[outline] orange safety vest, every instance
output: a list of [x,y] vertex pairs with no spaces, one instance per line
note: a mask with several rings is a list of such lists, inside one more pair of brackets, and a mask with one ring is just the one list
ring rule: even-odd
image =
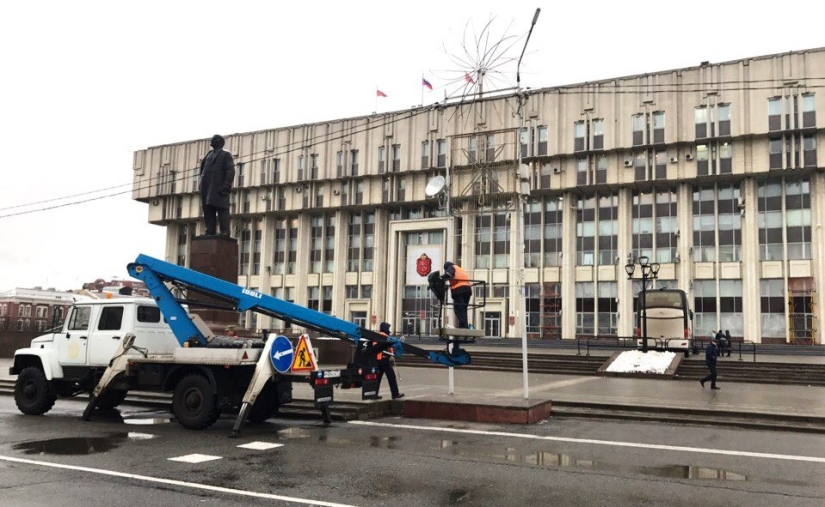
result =
[[[384,351],[381,351],[376,354],[376,357],[377,361],[381,361],[383,359],[383,355]],[[386,351],[390,356],[394,356],[394,351],[392,347],[386,349]],[[382,332],[378,333],[385,337],[389,337],[390,336],[386,333]],[[373,345],[377,345],[377,342],[373,342]]]
[[471,283],[469,277],[464,269],[457,265],[452,265],[455,273],[455,277],[450,280],[450,285],[451,291],[462,287],[471,287]]

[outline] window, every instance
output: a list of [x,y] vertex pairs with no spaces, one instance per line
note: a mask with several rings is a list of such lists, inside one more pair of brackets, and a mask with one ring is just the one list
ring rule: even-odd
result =
[[382,174],[386,172],[386,146],[378,146],[378,174]]
[[598,282],[598,297],[596,302],[598,330],[598,335],[616,335],[618,322],[618,286],[617,282]]
[[586,129],[586,125],[584,121],[578,121],[574,123],[574,151],[584,151],[585,149]]
[[161,315],[159,307],[149,306],[144,306],[142,305],[137,308],[137,322],[154,323],[159,323],[161,319]]
[[757,189],[758,203],[758,214],[757,221],[759,229],[760,260],[784,260],[783,245],[783,232],[786,236],[787,245],[787,259],[811,259],[811,225],[810,184],[806,179],[799,181],[780,181],[760,182]]
[[298,158],[298,169],[297,180],[302,182],[305,178],[305,159],[304,155],[299,155]]
[[760,310],[761,330],[761,337],[786,338],[786,320],[785,315],[786,309],[784,293],[784,285],[782,279],[762,279],[760,282],[760,300],[761,306]]
[[538,139],[536,156],[544,156],[548,154],[548,131],[546,126],[538,126],[537,129],[537,135]]
[[768,129],[771,131],[777,131],[781,129],[781,123],[782,101],[781,97],[773,97],[768,99]]
[[478,146],[477,137],[469,137],[468,141],[467,160],[469,164],[474,164],[477,160],[477,152]]
[[496,156],[496,152],[495,135],[493,134],[488,134],[486,137],[486,161],[491,162],[495,161]]
[[239,163],[236,165],[237,171],[237,186],[239,187],[243,187],[244,185],[244,163]]
[[695,137],[698,139],[702,139],[708,137],[707,132],[708,134],[708,108],[705,106],[699,106],[694,109],[695,133]]
[[811,245],[811,225],[810,184],[806,179],[802,181],[786,182],[785,187],[785,218],[783,222],[786,227],[787,249],[787,258],[791,260],[812,258]]
[[345,298],[348,299],[357,299],[358,297],[358,286],[356,285],[346,285],[345,288]]
[[530,130],[526,127],[522,127],[520,134],[520,143],[521,157],[524,158],[531,156],[530,144]]
[[618,195],[599,196],[598,223],[598,236],[597,243],[598,247],[597,262],[598,265],[611,265],[615,264],[615,257],[617,256],[618,242]]
[[288,232],[287,225],[287,220],[277,220],[274,233],[273,256],[272,274],[285,274],[286,270],[287,244],[287,236]]
[[339,150],[336,154],[336,174],[338,178],[344,177],[344,167],[345,163],[344,156],[344,152]]
[[359,150],[355,149],[350,151],[350,176],[358,176],[359,164]]
[[720,329],[729,330],[733,336],[742,336],[744,332],[743,307],[743,299],[742,295],[743,291],[742,280],[719,280],[719,309]]
[[278,157],[270,161],[270,163],[272,174],[272,183],[281,183],[281,161]]
[[316,180],[319,176],[318,172],[319,168],[318,163],[318,154],[310,154],[310,175],[311,179]]
[[632,116],[632,145],[635,146],[644,145],[644,135],[646,123],[645,116],[644,114],[637,114]]
[[555,199],[548,199],[544,204],[544,266],[560,266],[562,249],[563,201]]
[[262,231],[258,229],[254,231],[254,236],[252,258],[252,275],[260,275],[261,253],[261,249]]
[[723,103],[717,105],[719,127],[718,131],[720,136],[731,136],[731,113],[730,104]]
[[331,315],[332,313],[333,298],[332,295],[333,291],[331,286],[323,286],[321,291],[323,297],[321,305],[321,311],[327,315]]
[[665,137],[664,133],[665,129],[665,112],[655,112],[652,114],[653,122],[653,143],[656,144],[665,143]]
[[644,255],[649,258],[651,262],[666,263],[674,262],[676,256],[677,236],[677,213],[676,192],[671,190],[656,191],[651,192],[634,192],[633,199],[632,222],[632,232],[633,254],[636,259]]
[[782,147],[783,143],[781,137],[777,138],[771,138],[769,141],[769,167],[771,170],[776,169],[782,169],[782,164],[783,160],[782,153],[783,152]]
[[803,167],[817,167],[816,137],[814,134],[807,134],[802,136],[803,154]]
[[588,167],[587,158],[580,157],[576,159],[576,167],[577,185],[588,185]]
[[541,224],[542,214],[542,201],[534,201],[525,204],[524,217],[524,238],[525,246],[524,267],[541,267],[542,226]]
[[576,304],[576,334],[590,335],[595,334],[595,287],[593,282],[576,282],[575,290]]
[[576,241],[577,265],[582,266],[591,266],[595,264],[595,247],[596,225],[596,197],[579,198],[576,213]]
[[493,268],[507,268],[509,264],[510,243],[509,239],[510,225],[506,212],[498,212],[478,215],[476,219],[476,235],[475,244],[476,248],[475,267],[480,269]]
[[397,144],[391,146],[392,152],[392,172],[396,172],[400,171],[401,165],[401,146]]
[[648,168],[648,157],[647,152],[639,152],[634,155],[634,161],[633,161],[635,181],[643,181],[647,179],[648,173],[647,166]]
[[604,119],[594,119],[591,124],[592,130],[593,139],[592,150],[602,150],[604,146]]
[[429,141],[423,141],[421,145],[421,169],[426,169],[430,167],[430,145]]
[[698,338],[710,336],[715,331],[719,329],[717,322],[718,315],[717,312],[717,293],[716,280],[694,280],[694,336]]
[[121,329],[124,307],[122,306],[107,306],[102,308],[100,319],[98,325],[98,330],[105,331],[116,331]]
[[354,272],[359,270],[362,243],[361,230],[361,225],[362,218],[361,214],[354,213],[350,215],[348,230],[347,265],[347,271]]
[[324,223],[323,216],[313,216],[310,221],[310,250],[309,255],[310,259],[309,273],[320,273],[322,268],[322,257],[324,236],[323,233],[323,227]]
[[812,128],[816,126],[815,94],[804,94],[802,97],[802,128]]
[[320,291],[319,287],[309,287],[308,292],[307,307],[313,310],[319,311],[320,297]]
[[268,161],[264,159],[260,161],[260,175],[259,182],[262,187],[268,184]]
[[436,141],[437,145],[437,167],[442,168],[446,167],[446,161],[447,147],[446,140],[440,139]]
[[244,229],[241,234],[241,240],[239,260],[239,275],[249,275],[249,270],[251,247],[251,231],[247,229]]
[[396,186],[395,191],[395,199],[397,202],[401,202],[405,200],[406,178],[400,176],[396,176],[395,179]]
[[334,223],[335,217],[334,213],[326,216],[325,223],[325,240],[324,263],[324,272],[330,273],[335,271],[334,261],[335,259],[334,251],[335,253],[335,228]]
[[88,330],[91,313],[91,307],[85,306],[83,307],[74,307],[70,316],[70,321],[67,329],[71,331],[76,330]]

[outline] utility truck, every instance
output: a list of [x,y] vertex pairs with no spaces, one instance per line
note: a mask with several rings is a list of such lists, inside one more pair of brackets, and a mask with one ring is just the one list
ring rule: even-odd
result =
[[[71,308],[61,330],[35,338],[30,347],[17,350],[9,373],[17,375],[14,400],[23,414],[40,415],[50,411],[57,398],[89,393],[89,401],[82,418],[89,421],[95,408],[113,408],[122,402],[130,390],[172,393],[172,412],[181,425],[190,429],[204,429],[216,422],[222,411],[238,411],[231,435],[237,436],[244,421],[260,422],[276,414],[281,405],[291,402],[293,382],[309,383],[313,388],[315,405],[328,423],[334,388],[361,388],[363,399],[377,399],[378,378],[375,355],[392,346],[397,357],[409,352],[448,367],[470,364],[471,359],[465,350],[455,346],[446,351],[425,350],[343,320],[205,274],[141,254],[127,268],[131,276],[144,281],[152,298],[117,298],[77,303]],[[233,340],[214,336],[202,319],[188,312],[186,305],[195,305],[195,301],[174,296],[197,293],[225,303],[221,308],[240,312],[254,311],[349,343],[347,363],[324,369],[316,363],[308,337],[303,334],[296,347],[285,337],[272,334],[256,339]]]

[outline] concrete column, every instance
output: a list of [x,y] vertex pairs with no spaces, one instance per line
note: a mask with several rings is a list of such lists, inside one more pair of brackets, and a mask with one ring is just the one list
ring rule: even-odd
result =
[[576,326],[575,276],[576,262],[576,229],[575,196],[569,192],[564,195],[562,215],[563,227],[563,252],[561,266],[562,325],[562,338],[574,339]]
[[744,339],[761,343],[761,293],[760,289],[761,265],[759,254],[757,184],[752,178],[743,179],[740,185],[740,200],[744,200],[744,214],[742,218],[742,232],[741,269],[743,292],[743,327]]
[[633,311],[633,298],[634,298],[632,281],[626,276],[625,265],[629,262],[628,255],[632,253],[632,189],[624,188],[619,190],[618,235],[617,254],[620,260],[617,267],[618,307],[619,316],[617,332],[619,336],[632,336],[634,328]]

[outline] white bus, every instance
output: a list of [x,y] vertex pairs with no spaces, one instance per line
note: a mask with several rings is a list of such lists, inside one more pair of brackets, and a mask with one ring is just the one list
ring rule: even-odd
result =
[[644,320],[646,320],[647,344],[649,350],[666,350],[684,352],[685,358],[689,356],[692,344],[692,331],[691,326],[694,313],[689,309],[687,295],[684,290],[674,289],[661,289],[659,290],[645,290],[643,300],[641,291],[639,295],[636,316],[636,327],[635,331],[639,348],[643,347]]

